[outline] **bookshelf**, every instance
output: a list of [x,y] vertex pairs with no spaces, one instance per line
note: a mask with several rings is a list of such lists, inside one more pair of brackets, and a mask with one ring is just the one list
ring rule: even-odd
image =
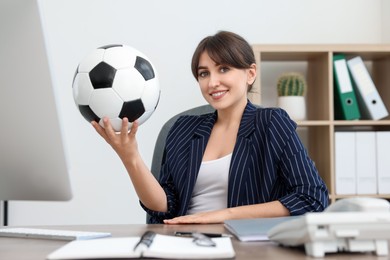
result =
[[[340,130],[349,130],[390,131],[390,117],[379,120],[358,120],[350,121],[334,119],[333,86],[333,64],[332,59],[334,54],[343,53],[347,59],[357,56],[361,56],[369,71],[386,107],[390,111],[390,45],[300,45],[270,45],[256,44],[252,45],[255,55],[258,68],[258,76],[249,95],[249,99],[256,104],[264,106],[273,106],[276,102],[276,95],[272,92],[272,88],[276,90],[276,82],[278,75],[274,71],[283,72],[302,70],[306,77],[308,87],[306,95],[307,121],[297,121],[298,131],[318,169],[321,176],[327,184],[331,202],[341,198],[351,197],[353,195],[336,195],[335,190],[335,167],[334,144],[334,132]],[[390,194],[374,194],[366,196],[390,199]]]

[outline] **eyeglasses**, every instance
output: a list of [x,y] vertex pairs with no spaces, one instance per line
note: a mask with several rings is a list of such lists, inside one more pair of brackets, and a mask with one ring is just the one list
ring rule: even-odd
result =
[[193,231],[192,236],[194,239],[193,241],[196,245],[206,247],[215,247],[216,245],[216,243],[215,242],[211,240],[212,239],[203,234],[198,232],[194,232]]

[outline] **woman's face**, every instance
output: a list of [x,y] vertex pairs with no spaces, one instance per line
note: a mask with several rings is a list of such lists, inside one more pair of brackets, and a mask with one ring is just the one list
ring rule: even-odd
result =
[[248,69],[238,69],[227,65],[215,63],[209,56],[207,52],[203,52],[200,56],[198,70],[198,81],[203,95],[207,102],[216,109],[218,110],[236,106],[238,104],[246,104],[247,100],[247,94],[248,86],[254,82],[256,74],[256,65],[254,64]]

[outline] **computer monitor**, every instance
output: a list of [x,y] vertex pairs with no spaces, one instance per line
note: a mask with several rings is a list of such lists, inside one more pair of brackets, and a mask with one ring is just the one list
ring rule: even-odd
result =
[[72,195],[68,168],[57,110],[54,91],[45,44],[38,4],[36,0],[1,0],[0,9],[0,122],[0,201],[20,200],[61,201],[71,199]]

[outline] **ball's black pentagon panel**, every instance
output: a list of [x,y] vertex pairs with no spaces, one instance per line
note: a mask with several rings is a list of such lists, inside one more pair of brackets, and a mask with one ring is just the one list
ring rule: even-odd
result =
[[141,116],[145,111],[145,109],[141,100],[139,99],[137,100],[136,100],[125,102],[124,103],[120,113],[119,118],[122,118],[127,117],[129,121],[129,122],[133,122]]
[[149,61],[139,56],[137,56],[135,65],[134,66],[140,73],[146,81],[154,78],[155,76],[155,74],[152,66]]
[[104,62],[101,62],[97,65],[90,71],[89,76],[94,89],[109,88],[111,88],[116,73],[116,69]]
[[79,109],[83,117],[89,122],[95,121],[98,122],[100,121],[100,119],[91,109],[88,105],[78,105]]

